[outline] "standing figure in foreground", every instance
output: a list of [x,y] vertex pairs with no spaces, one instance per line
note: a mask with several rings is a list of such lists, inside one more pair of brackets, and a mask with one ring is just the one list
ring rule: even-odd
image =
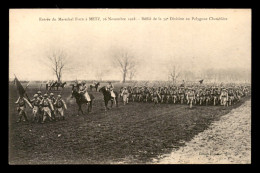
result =
[[18,119],[17,123],[20,122],[21,122],[22,118],[23,117],[24,117],[24,121],[28,121],[27,114],[25,110],[26,106],[27,103],[31,109],[32,108],[33,108],[30,102],[22,95],[21,95],[15,103],[18,104],[17,110],[18,112]]
[[49,99],[47,94],[44,94],[43,98],[40,104],[43,108],[43,118],[42,122],[43,124],[46,120],[46,119],[48,115],[49,120],[52,121],[52,118],[51,111],[54,111],[54,108],[52,104],[50,99]]
[[54,104],[54,105],[56,108],[56,113],[57,117],[56,118],[60,120],[65,120],[63,106],[67,111],[67,107],[65,102],[62,98],[61,95],[58,95],[56,100]]
[[[50,93],[50,94],[49,98],[52,104],[53,106],[56,100],[53,93]],[[56,119],[55,114],[55,106],[53,111],[51,111],[53,121],[54,120]]]
[[126,87],[124,87],[122,93],[121,94],[123,98],[123,102],[125,106],[126,102],[127,104],[128,102],[129,93]]
[[36,119],[38,123],[40,120],[40,115],[39,108],[41,100],[38,96],[38,94],[34,94],[34,98],[30,101],[32,103],[33,107],[33,121],[32,119],[33,123]]
[[195,93],[193,89],[191,88],[189,88],[187,93],[187,97],[186,100],[187,98],[187,103],[190,104],[190,108],[192,108],[192,105],[195,99]]
[[225,88],[223,88],[220,95],[221,105],[229,107],[228,106],[228,101],[229,97],[228,99],[228,93]]

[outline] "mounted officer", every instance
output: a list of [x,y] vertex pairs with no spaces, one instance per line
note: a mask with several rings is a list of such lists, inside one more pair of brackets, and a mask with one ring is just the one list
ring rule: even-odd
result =
[[87,86],[85,85],[86,83],[82,81],[83,82],[79,82],[78,86],[79,84],[79,93],[81,94],[82,98],[87,100],[88,102],[92,100],[91,99],[87,91]]
[[114,92],[113,91],[114,87],[112,83],[110,82],[109,81],[107,87],[106,85],[106,90],[109,91],[110,91],[111,97],[114,98],[116,97]]

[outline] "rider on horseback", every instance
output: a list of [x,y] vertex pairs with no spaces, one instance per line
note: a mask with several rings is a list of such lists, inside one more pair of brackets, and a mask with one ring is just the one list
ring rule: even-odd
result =
[[114,87],[111,82],[107,82],[110,83],[106,86],[106,90],[109,91],[110,91],[111,97],[114,98],[116,97],[114,92],[113,91]]
[[85,85],[86,83],[82,81],[82,82],[79,83],[79,93],[80,93],[82,97],[80,98],[85,99],[88,101],[91,101],[90,97],[87,91],[87,86]]

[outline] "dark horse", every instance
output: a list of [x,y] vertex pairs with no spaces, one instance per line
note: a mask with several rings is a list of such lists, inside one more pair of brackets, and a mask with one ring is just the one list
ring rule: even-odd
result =
[[78,106],[78,116],[79,114],[80,110],[82,114],[84,114],[82,109],[82,105],[85,104],[89,105],[88,106],[88,110],[87,108],[88,113],[92,111],[92,105],[94,98],[95,97],[91,94],[89,94],[89,95],[91,99],[91,101],[87,101],[78,91],[78,86],[76,86],[72,85],[72,98],[73,96],[76,100],[76,102]]
[[90,89],[92,92],[92,88],[95,88],[97,92],[97,90],[100,84],[100,82],[98,82],[94,84],[90,84]]
[[99,92],[102,92],[104,97],[105,106],[105,110],[109,109],[107,106],[109,101],[111,101],[111,109],[113,105],[113,102],[115,102],[115,103],[118,108],[118,94],[115,90],[114,92],[116,97],[115,96],[115,101],[112,96],[111,98],[111,96],[110,91],[107,91],[105,87],[105,86],[101,88],[100,87]]
[[59,87],[61,87],[63,90],[66,84],[66,82],[60,83],[57,82],[56,86],[58,91]]
[[48,84],[46,84],[46,90],[49,90],[47,89],[51,90],[56,87],[57,91],[58,90],[60,86],[63,90],[66,84],[66,82],[62,83],[60,83],[56,81],[56,82],[53,83],[48,86]]

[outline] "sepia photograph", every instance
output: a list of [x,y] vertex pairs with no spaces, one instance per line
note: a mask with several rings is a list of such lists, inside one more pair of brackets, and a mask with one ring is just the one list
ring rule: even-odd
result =
[[80,165],[96,164],[100,165],[179,164],[251,164],[251,46],[252,9],[246,9],[114,9],[25,9],[9,9],[9,56],[8,161],[9,165]]

